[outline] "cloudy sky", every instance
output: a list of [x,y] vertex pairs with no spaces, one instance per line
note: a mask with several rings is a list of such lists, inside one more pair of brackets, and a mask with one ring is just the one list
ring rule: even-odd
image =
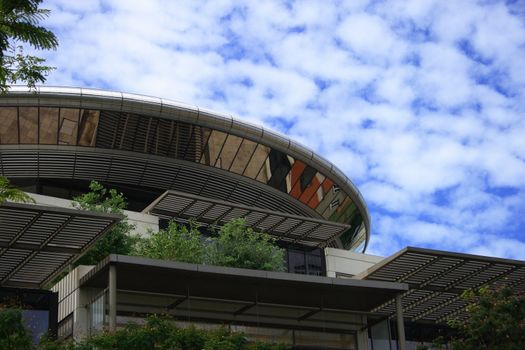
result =
[[53,12],[45,24],[57,33],[61,44],[57,51],[42,54],[58,69],[48,78],[48,84],[102,88],[164,97],[228,113],[275,129],[300,141],[335,163],[356,183],[367,201],[372,216],[372,237],[368,252],[385,256],[409,245],[505,257],[525,259],[525,3],[518,1],[327,1],[214,1],[48,0],[43,4]]

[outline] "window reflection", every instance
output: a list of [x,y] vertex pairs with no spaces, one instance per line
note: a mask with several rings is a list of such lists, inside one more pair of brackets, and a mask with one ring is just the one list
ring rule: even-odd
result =
[[219,131],[213,130],[208,140],[207,145],[205,149],[201,158],[201,163],[207,165],[215,166],[223,145],[226,139],[227,134]]
[[38,144],[38,107],[19,107],[19,126],[20,144]]
[[302,203],[307,204],[311,207],[312,207],[309,202],[316,194],[317,191],[325,179],[324,175],[318,172],[316,172],[316,174],[312,179],[309,186],[306,187],[299,198],[299,199]]
[[337,187],[333,187],[322,203],[324,209],[325,210],[321,212],[321,205],[316,210],[322,213],[322,215],[325,219],[334,218],[334,219],[338,217],[344,204],[346,207],[347,202],[347,198],[346,194],[342,191],[337,189]]
[[57,144],[57,140],[58,120],[59,112],[58,108],[52,108],[40,107],[40,123],[39,132],[40,144]]
[[76,145],[77,141],[78,125],[79,115],[80,111],[77,109],[60,108],[59,134],[59,144],[70,145]]
[[339,187],[335,186],[333,182],[329,179],[326,179],[318,190],[315,196],[311,200],[310,206],[320,213],[323,213],[330,204],[333,203],[337,196],[340,191]]
[[238,151],[237,155],[231,164],[230,171],[239,174],[243,173],[255,150],[257,146],[255,142],[245,139],[243,139]]
[[[244,172],[244,175],[254,180],[258,175],[264,163],[267,158],[270,151],[269,147],[265,146],[261,144],[258,144],[256,149],[248,163]],[[261,182],[266,182],[268,178],[264,178]]]
[[272,187],[280,190],[286,193],[286,185],[284,181],[291,168],[291,163],[286,154],[277,150],[271,149],[265,162],[265,164],[262,168],[257,178],[258,181],[265,182]]
[[78,145],[83,146],[95,146],[96,133],[100,115],[100,111],[90,110],[81,111],[79,136]]
[[233,161],[235,156],[236,156],[242,141],[242,138],[234,135],[228,135],[221,152],[219,157],[215,165],[216,167],[224,169],[229,169]]
[[18,123],[17,116],[18,112],[16,107],[2,107],[0,110],[0,144],[18,144]]

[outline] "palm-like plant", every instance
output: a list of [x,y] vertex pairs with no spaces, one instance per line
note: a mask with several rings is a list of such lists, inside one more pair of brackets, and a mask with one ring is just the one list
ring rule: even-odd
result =
[[24,192],[17,188],[12,186],[9,181],[6,177],[0,176],[0,204],[1,204],[8,200],[10,201],[28,203],[35,203],[34,199]]
[[44,59],[37,57],[24,54],[21,46],[17,46],[18,41],[19,42],[28,44],[36,49],[55,49],[58,45],[58,41],[55,35],[49,30],[39,25],[39,22],[46,18],[49,14],[49,10],[43,9],[39,9],[42,0],[0,0],[0,90],[7,91],[7,83],[11,82],[15,82],[19,80],[26,81],[30,87],[34,87],[36,82],[45,82],[45,76],[54,68],[42,65]]

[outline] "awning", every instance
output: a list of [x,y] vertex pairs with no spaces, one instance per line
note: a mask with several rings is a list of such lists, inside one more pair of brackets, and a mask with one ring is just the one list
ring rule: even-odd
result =
[[[466,317],[465,308],[465,303],[460,296],[465,290],[478,288],[485,285],[499,286],[504,285],[520,292],[525,291],[525,261],[496,258],[410,247],[408,247],[377,264],[361,274],[354,277],[363,280],[408,283],[409,289],[403,296],[402,300],[405,319],[415,322],[424,322],[441,323],[452,317],[460,320]],[[395,303],[387,302],[374,310],[386,314],[393,314],[395,310]]]
[[312,218],[272,211],[225,201],[217,200],[175,191],[167,191],[142,211],[164,218],[176,218],[188,220],[193,219],[200,223],[210,225],[221,225],[235,218],[244,217],[248,226],[259,232],[265,232],[273,236],[278,240],[312,246],[324,247],[352,227],[349,225]]
[[119,314],[168,313],[185,318],[211,320],[226,322],[266,324],[270,326],[287,325],[316,328],[356,330],[366,326],[366,321],[359,319],[363,315],[374,317],[370,311],[408,289],[406,284],[372,281],[348,280],[317,276],[192,264],[118,255],[110,255],[80,280],[80,287],[97,288],[103,290],[108,288],[109,265],[116,265],[117,310]]
[[0,286],[40,288],[49,281],[66,266],[77,258],[95,242],[103,234],[122,218],[118,215],[39,205],[14,203],[2,203],[0,207]]

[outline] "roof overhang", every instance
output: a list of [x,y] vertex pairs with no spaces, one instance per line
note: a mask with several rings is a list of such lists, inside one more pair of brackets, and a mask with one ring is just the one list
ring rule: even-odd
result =
[[[348,196],[358,209],[363,221],[366,233],[362,253],[366,250],[369,241],[371,229],[371,220],[365,201],[358,189],[346,175],[333,164],[306,147],[283,135],[263,127],[242,121],[227,114],[218,113],[205,109],[171,100],[126,93],[85,88],[41,86],[31,90],[24,86],[11,86],[8,94],[0,97],[0,106],[31,106],[76,108],[111,111],[121,113],[132,113],[144,116],[184,122],[220,131],[265,145],[303,162],[312,167],[332,181]],[[296,201],[299,207],[304,207],[300,201]],[[1,149],[9,148],[9,145],[2,145]],[[13,167],[7,170],[17,172]]]
[[41,288],[65,267],[76,259],[122,218],[118,215],[47,206],[6,202],[0,205],[0,286],[5,286],[35,288]]
[[310,246],[326,246],[350,228],[351,226],[330,221],[288,214],[209,198],[171,190],[164,193],[146,208],[143,212],[169,219],[175,218],[186,220],[192,220],[207,225],[223,225],[232,219],[242,217],[246,219],[246,225],[259,232],[265,232],[273,236],[278,240],[293,243],[297,243]]
[[[116,265],[117,289],[121,297],[128,295],[137,295],[164,296],[163,303],[157,304],[158,310],[152,305],[145,308],[146,312],[172,312],[177,316],[189,312],[195,317],[206,310],[208,316],[215,311],[215,319],[227,321],[258,316],[260,321],[265,319],[293,320],[304,325],[324,321],[328,329],[330,323],[352,323],[348,316],[365,314],[373,317],[371,310],[393,298],[398,294],[406,291],[408,287],[401,283],[344,279],[224,267],[190,264],[178,262],[117,255],[111,255],[80,279],[80,286],[104,289],[108,287],[109,265]],[[118,309],[124,309],[133,305],[140,306],[147,302],[153,303],[154,297],[143,298],[132,303],[128,296],[128,302],[117,301]]]
[[[404,316],[414,322],[444,323],[451,317],[461,319],[467,317],[465,310],[466,305],[460,295],[466,290],[478,288],[487,285],[498,287],[504,285],[520,292],[525,291],[525,261],[514,260],[410,247],[408,247],[375,265],[355,278],[364,280],[406,283],[410,288],[403,296],[403,301]],[[395,311],[395,306],[393,302],[388,302],[377,308],[377,312],[392,315]]]

